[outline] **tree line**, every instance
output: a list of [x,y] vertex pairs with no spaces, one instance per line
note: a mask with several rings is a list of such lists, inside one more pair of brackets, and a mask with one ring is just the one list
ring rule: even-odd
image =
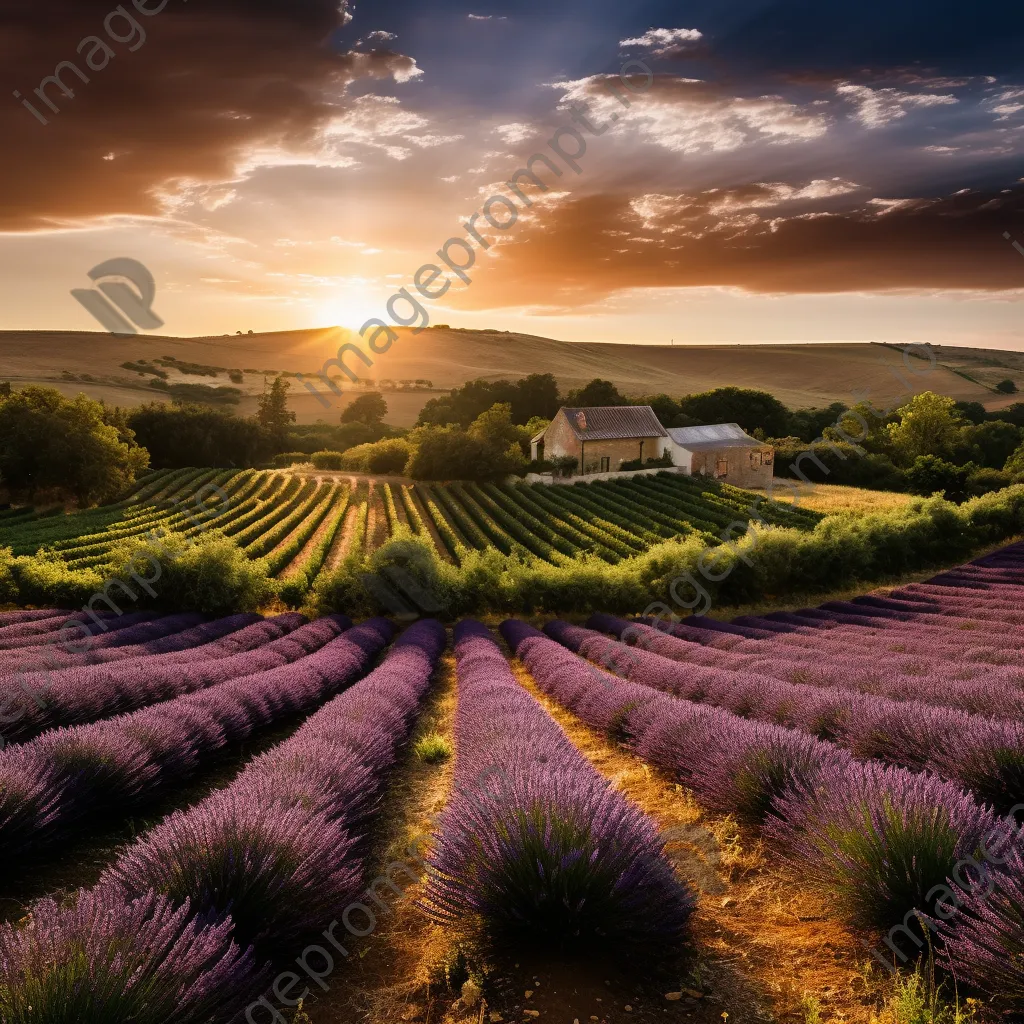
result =
[[255,417],[239,417],[230,411],[187,402],[151,403],[127,411],[81,396],[69,400],[52,388],[0,386],[0,485],[12,501],[72,500],[85,505],[114,497],[148,468],[282,466],[311,461],[320,468],[407,475],[417,479],[491,479],[529,470],[530,438],[545,427],[560,407],[650,405],[665,428],[731,422],[777,447],[776,474],[925,494],[942,491],[955,500],[1002,487],[1024,474],[1024,402],[991,414],[983,406],[925,393],[881,419],[867,405],[791,409],[764,390],[725,387],[675,398],[666,394],[626,397],[610,381],[599,379],[562,393],[552,374],[532,374],[515,381],[474,380],[426,403],[412,431],[387,425],[388,404],[378,392],[363,393],[343,409],[336,423],[297,424],[287,405],[289,382],[279,375],[259,398]]

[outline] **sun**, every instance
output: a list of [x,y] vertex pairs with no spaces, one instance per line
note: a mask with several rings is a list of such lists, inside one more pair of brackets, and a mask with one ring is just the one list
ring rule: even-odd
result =
[[382,317],[383,306],[376,305],[372,296],[366,292],[347,289],[336,293],[316,307],[316,320],[326,326],[337,326],[357,331],[370,319]]

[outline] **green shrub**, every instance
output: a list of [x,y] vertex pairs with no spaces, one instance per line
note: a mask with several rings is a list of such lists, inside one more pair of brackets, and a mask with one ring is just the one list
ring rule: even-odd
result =
[[305,463],[311,461],[311,457],[307,453],[301,452],[289,452],[279,454],[274,456],[271,463],[276,468],[286,468],[296,464]]
[[308,461],[312,462],[315,468],[326,470],[340,470],[344,468],[344,457],[341,452],[333,451],[321,451],[313,453],[310,457]]
[[989,468],[981,468],[971,473],[967,479],[966,488],[967,494],[972,497],[976,497],[1006,488],[1012,484],[1012,478],[1010,474],[1003,471]]
[[15,562],[10,547],[0,548],[0,606],[7,604],[14,604],[18,602],[19,594],[18,580],[15,574]]
[[550,466],[555,474],[562,477],[570,477],[576,472],[579,466],[579,459],[575,456],[566,455],[556,457],[550,460]]
[[[70,569],[64,561],[48,552],[41,552],[35,555],[19,557],[12,562],[11,569],[17,583],[19,604],[28,605],[50,606],[67,608],[86,605],[95,594],[102,593],[112,577],[106,579],[95,569]],[[111,590],[113,600],[120,605],[131,604],[131,598],[116,587]]]
[[235,612],[254,611],[274,596],[275,590],[262,561],[249,559],[233,541],[217,533],[209,533],[194,541],[173,532],[154,540],[134,538],[112,552],[112,574],[127,581],[146,581],[146,602],[175,611],[196,611],[212,615],[223,615]]
[[950,501],[961,501],[967,498],[967,480],[979,468],[969,463],[964,466],[958,466],[933,455],[923,455],[917,457],[905,474],[908,488],[912,493],[927,496],[936,493],[943,493]]
[[805,480],[814,483],[826,483],[864,487],[879,490],[903,491],[907,489],[904,474],[887,456],[876,453],[864,454],[851,444],[839,441],[802,444],[788,438],[775,447],[775,476]]
[[[755,526],[735,543],[709,547],[700,535],[665,541],[613,566],[587,555],[558,566],[537,559],[527,560],[492,549],[463,552],[459,566],[442,561],[423,539],[405,535],[382,546],[368,561],[356,555],[318,584],[314,602],[321,611],[343,611],[354,615],[393,614],[378,587],[367,586],[367,579],[387,579],[387,566],[399,567],[437,600],[444,616],[481,613],[588,612],[597,609],[619,613],[639,613],[659,601],[677,615],[714,606],[744,604],[774,593],[828,591],[958,562],[980,547],[1005,541],[1024,532],[1024,485],[1016,485],[957,505],[940,497],[913,500],[906,508],[861,517],[827,516],[812,530]],[[717,581],[713,582],[701,573],[701,563]]]
[[393,537],[365,559],[360,551],[354,551],[332,572],[324,574],[317,584],[311,600],[315,608],[326,612],[342,610],[354,616],[382,613],[399,616],[435,615],[447,613],[451,606],[455,567],[441,561],[429,541],[408,531],[406,527],[398,527]]
[[440,763],[449,760],[454,751],[452,743],[446,738],[437,733],[432,733],[419,739],[413,746],[414,754],[421,760],[430,764]]
[[402,474],[409,460],[412,450],[409,442],[399,437],[356,446],[345,452],[343,458],[343,467],[348,470],[378,474],[393,475]]
[[308,595],[309,583],[307,576],[303,571],[278,584],[278,597],[289,608],[300,608]]

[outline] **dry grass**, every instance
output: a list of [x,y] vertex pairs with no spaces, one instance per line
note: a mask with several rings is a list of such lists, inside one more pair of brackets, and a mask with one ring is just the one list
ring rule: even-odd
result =
[[[901,509],[917,499],[916,495],[831,484],[816,484],[812,486],[803,485],[798,501],[799,507],[826,514],[849,514],[859,516],[874,513],[884,513]],[[788,492],[775,496],[777,500],[792,503],[797,499]]]
[[[415,905],[422,885],[409,885],[402,896],[392,898],[387,889],[381,890],[383,900],[390,900],[391,913],[378,913],[376,930],[370,937],[346,943],[355,954],[337,968],[329,980],[330,988],[303,1007],[312,1024],[398,1024],[403,1021],[439,1022],[437,994],[431,990],[431,968],[446,952],[450,939],[445,931],[431,922]],[[379,825],[374,847],[382,852],[374,868],[381,872],[387,864],[408,859],[406,852],[413,844],[419,846],[432,830],[432,817],[442,811],[451,785],[454,762],[429,763],[414,753],[419,741],[434,735],[452,742],[456,695],[454,656],[448,652],[441,660],[433,692],[415,728],[377,819]],[[325,908],[325,916],[337,911]]]
[[[452,388],[473,379],[518,379],[529,373],[554,373],[564,392],[598,377],[612,380],[625,394],[638,396],[662,392],[676,396],[728,385],[766,390],[791,407],[825,406],[834,401],[851,402],[853,390],[868,390],[877,405],[896,399],[904,387],[888,367],[903,368],[900,351],[876,344],[734,345],[669,346],[564,342],[525,334],[431,329],[415,336],[407,329],[398,330],[400,341],[370,373],[392,379],[428,378],[440,389]],[[94,332],[0,332],[0,364],[14,384],[45,383],[71,395],[81,391],[125,407],[167,398],[120,364],[156,352],[186,361],[225,367],[314,373],[348,341],[359,340],[350,330],[331,328],[226,337],[188,338],[160,337],[147,343]],[[996,406],[1008,404],[1004,397],[941,366],[911,379],[917,388]],[[293,381],[288,402],[302,424],[333,418],[360,392],[349,388],[329,412],[305,388]],[[970,349],[942,350],[941,362],[951,362],[984,380],[1020,376],[1019,370],[989,369],[993,354]],[[411,427],[431,393],[388,391],[389,423]],[[263,383],[262,376],[246,373],[238,415],[253,415]],[[62,372],[91,375],[92,382],[63,382]],[[223,372],[218,378],[186,378],[194,383],[229,384]]]

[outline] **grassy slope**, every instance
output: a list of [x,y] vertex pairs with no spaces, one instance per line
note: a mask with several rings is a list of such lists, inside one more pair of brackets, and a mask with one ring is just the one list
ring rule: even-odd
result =
[[[764,388],[792,407],[824,405],[836,400],[850,401],[852,392],[867,390],[877,406],[905,390],[886,366],[901,368],[902,354],[889,347],[867,344],[739,346],[652,346],[562,342],[527,335],[431,329],[417,336],[403,329],[397,342],[367,370],[358,362],[359,370],[376,379],[429,379],[439,388],[451,388],[473,378],[514,379],[530,372],[553,372],[565,389],[599,377],[610,379],[628,394],[663,392],[678,395],[725,385]],[[122,362],[168,355],[184,360],[232,368],[314,373],[352,334],[338,328],[243,336],[182,339],[158,337],[118,338],[106,334],[77,332],[0,332],[0,365],[15,384],[46,382],[70,394],[80,391],[125,406],[161,398],[145,378],[121,368]],[[911,378],[917,390],[930,390],[999,407],[1006,399],[946,368],[953,365],[989,385],[1008,375],[1024,387],[1023,354],[944,348],[936,371]],[[301,422],[334,421],[344,403],[326,410],[299,385],[293,384],[292,406]],[[388,393],[391,423],[411,426],[430,393]],[[242,415],[252,413],[264,379],[258,375],[246,375],[243,387],[248,395],[237,409]],[[172,381],[229,385],[224,373],[215,379],[172,377]],[[93,375],[94,383],[63,382],[62,372]]]

